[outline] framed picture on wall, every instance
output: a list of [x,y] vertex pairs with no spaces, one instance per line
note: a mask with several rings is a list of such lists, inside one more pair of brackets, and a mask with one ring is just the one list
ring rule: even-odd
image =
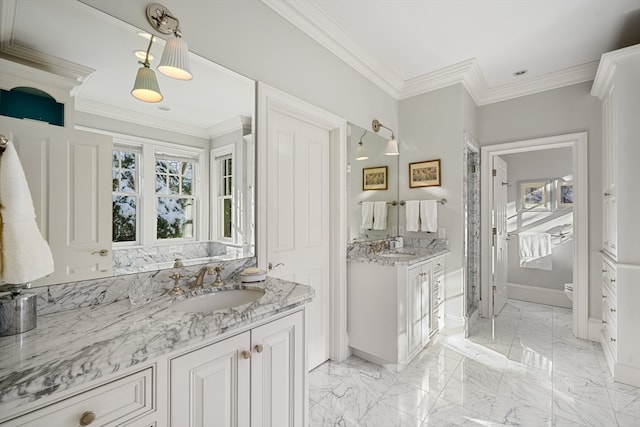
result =
[[573,208],[573,185],[572,181],[559,181],[557,188],[557,205],[559,209],[566,208]]
[[428,187],[441,185],[441,174],[440,159],[424,161],[409,164],[409,184],[410,188]]
[[519,182],[520,198],[519,197],[520,205],[520,210],[549,210],[549,200],[550,180],[541,180],[537,181],[525,181]]
[[363,183],[362,185],[363,191],[370,190],[387,190],[388,183],[387,182],[387,166],[380,166],[382,167],[363,168]]

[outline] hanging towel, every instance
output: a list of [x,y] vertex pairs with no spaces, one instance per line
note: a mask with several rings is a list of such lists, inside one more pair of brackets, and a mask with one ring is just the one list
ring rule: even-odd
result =
[[533,268],[545,270],[551,270],[552,266],[551,255],[552,255],[551,236],[549,233],[521,232],[519,235],[519,245],[520,267],[527,268]]
[[373,202],[368,202],[364,201],[366,202],[362,202],[362,222],[361,229],[365,230],[369,230],[373,228],[373,220],[374,206]]
[[419,231],[419,209],[420,203],[416,200],[410,200],[406,202],[405,206],[406,214],[406,231]]
[[437,232],[438,226],[437,208],[437,204],[436,200],[421,200],[420,203],[420,209],[421,231],[432,232]]
[[383,201],[374,202],[373,225],[373,230],[386,230],[387,226],[387,202]]
[[36,224],[34,207],[24,172],[13,144],[10,140],[4,152],[0,157],[0,215],[1,219],[0,242],[0,283],[20,284],[27,283],[45,276],[55,271],[52,255],[49,246],[42,236]]

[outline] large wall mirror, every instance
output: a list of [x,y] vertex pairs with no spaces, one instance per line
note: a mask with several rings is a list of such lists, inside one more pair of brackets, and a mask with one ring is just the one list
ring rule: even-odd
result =
[[[155,70],[166,42],[157,34],[151,48],[151,69],[155,72],[164,99],[157,103],[144,103],[132,97],[131,92],[141,60],[147,49],[152,28],[136,28],[78,1],[2,0],[3,46],[13,47],[13,52],[3,51],[2,57],[48,71],[47,66],[87,71],[87,76],[74,90],[75,110],[65,118],[75,130],[106,134],[114,139],[113,155],[105,161],[111,165],[112,175],[111,187],[113,223],[112,233],[113,275],[126,274],[185,265],[254,256],[255,145],[254,140],[255,82],[221,66],[190,52],[192,81],[180,81],[166,77]],[[188,43],[188,29],[183,29],[184,38]]]
[[[349,243],[379,239],[397,235],[399,204],[399,180],[398,176],[399,166],[399,156],[391,156],[385,155],[388,140],[369,129],[365,129],[350,123],[348,127],[348,211]],[[363,215],[363,209],[368,209],[364,203],[385,202],[387,209],[386,223],[381,225],[366,220],[367,214]]]

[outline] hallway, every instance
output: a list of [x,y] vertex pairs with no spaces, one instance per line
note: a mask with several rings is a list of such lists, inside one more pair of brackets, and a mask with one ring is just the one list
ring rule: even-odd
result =
[[482,318],[474,328],[470,339],[465,340],[461,334],[441,336],[433,342],[401,373],[394,373],[353,356],[341,364],[326,362],[309,374],[310,427],[339,426],[416,426],[494,426],[511,425],[534,426],[640,426],[640,389],[612,381],[599,343],[576,339],[571,332],[571,310],[513,300],[509,300],[496,323],[496,340],[491,340],[491,322]]

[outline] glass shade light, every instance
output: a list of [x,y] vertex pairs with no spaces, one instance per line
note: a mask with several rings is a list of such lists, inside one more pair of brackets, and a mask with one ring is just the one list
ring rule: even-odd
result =
[[385,155],[391,156],[395,156],[399,155],[398,143],[396,139],[394,138],[390,140],[389,140],[386,148]]
[[362,142],[361,141],[358,145],[356,155],[356,160],[367,160],[368,158],[365,148]]
[[143,65],[138,71],[136,77],[131,93],[135,98],[145,102],[154,103],[162,101],[163,97],[160,91],[159,85],[155,73],[149,68]]
[[159,64],[157,68],[163,74],[169,77],[180,80],[191,80],[192,76],[190,68],[190,63],[188,53],[188,45],[179,35],[171,38],[167,41]]

